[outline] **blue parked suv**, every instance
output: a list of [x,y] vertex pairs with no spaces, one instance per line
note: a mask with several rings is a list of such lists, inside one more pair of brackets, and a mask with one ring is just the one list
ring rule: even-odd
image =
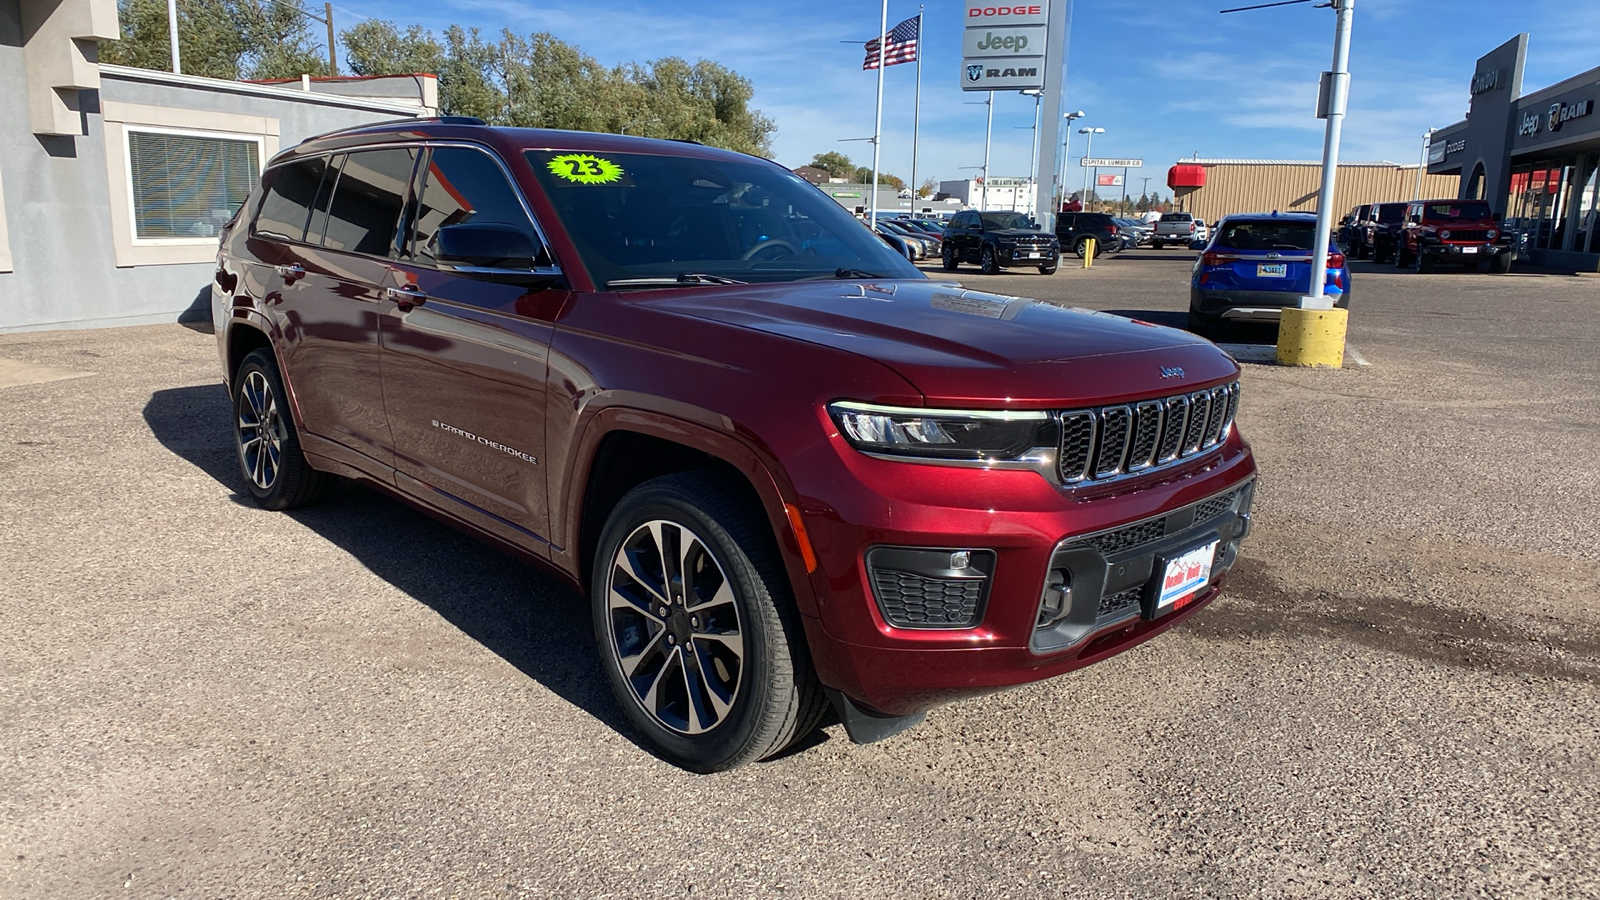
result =
[[[1211,238],[1194,267],[1191,280],[1189,330],[1203,334],[1224,322],[1277,322],[1283,307],[1297,305],[1298,298],[1310,292],[1316,217],[1310,213],[1234,214],[1216,225]],[[1351,279],[1345,256],[1331,240],[1325,274],[1325,293],[1334,299],[1336,307],[1348,308]]]

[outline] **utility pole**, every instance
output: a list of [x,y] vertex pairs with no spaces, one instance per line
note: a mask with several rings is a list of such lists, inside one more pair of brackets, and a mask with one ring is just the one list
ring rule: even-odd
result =
[[327,43],[329,59],[329,76],[339,76],[336,49],[336,37],[331,2],[325,2],[325,17],[324,22],[327,28]]

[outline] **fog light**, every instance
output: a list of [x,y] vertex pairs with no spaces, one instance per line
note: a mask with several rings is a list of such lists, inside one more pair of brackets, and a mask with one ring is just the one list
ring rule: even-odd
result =
[[1053,569],[1048,574],[1036,626],[1040,630],[1051,628],[1067,617],[1071,611],[1071,593],[1070,574],[1064,569]]

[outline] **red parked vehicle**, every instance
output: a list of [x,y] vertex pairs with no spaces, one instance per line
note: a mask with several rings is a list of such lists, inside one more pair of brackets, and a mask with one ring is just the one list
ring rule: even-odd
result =
[[1235,426],[1239,367],[1212,344],[1171,328],[930,281],[814,186],[769,161],[694,144],[594,134],[494,128],[449,117],[361,128],[313,138],[278,155],[222,238],[212,302],[244,484],[263,507],[283,509],[325,498],[337,475],[371,484],[526,558],[588,593],[603,673],[630,720],[668,760],[697,771],[721,770],[774,754],[813,731],[831,701],[853,740],[873,740],[912,726],[934,705],[1062,674],[1121,652],[1185,620],[1216,596],[1249,528],[1255,460]]
[[1486,202],[1479,200],[1444,199],[1412,202],[1408,205],[1394,260],[1397,268],[1412,268],[1418,272],[1426,272],[1439,262],[1460,264],[1469,268],[1484,267],[1501,274],[1509,272],[1514,256],[1512,242]]

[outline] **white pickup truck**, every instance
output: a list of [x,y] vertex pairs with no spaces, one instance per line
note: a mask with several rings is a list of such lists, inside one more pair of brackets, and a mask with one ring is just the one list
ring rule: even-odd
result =
[[1189,213],[1173,212],[1162,214],[1156,223],[1152,241],[1154,249],[1163,249],[1166,244],[1179,244],[1186,246],[1196,240],[1204,240],[1207,236],[1207,230],[1204,221],[1196,218]]

